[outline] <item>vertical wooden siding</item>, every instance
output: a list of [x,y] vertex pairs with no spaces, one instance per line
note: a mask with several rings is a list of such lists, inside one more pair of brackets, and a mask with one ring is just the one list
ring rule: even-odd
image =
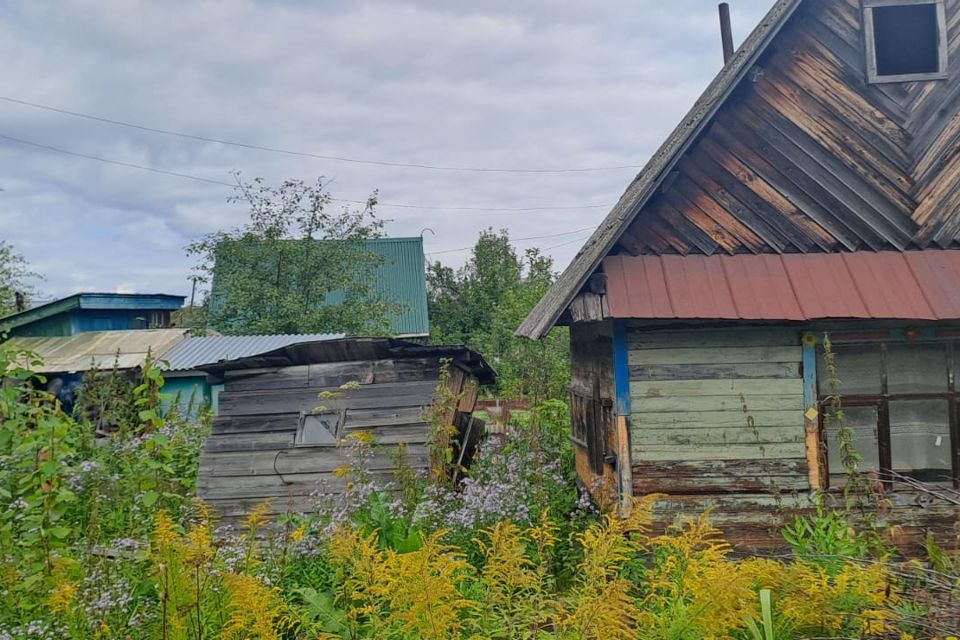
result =
[[[614,377],[613,326],[611,320],[602,323],[574,324],[571,328],[571,394],[583,398],[593,398],[596,393],[601,403],[609,403],[611,419],[608,424],[593,425],[598,431],[607,451],[615,451],[615,443],[612,416],[616,395]],[[601,473],[596,473],[591,467],[590,453],[582,443],[576,443],[575,448],[575,460],[579,478],[583,485],[591,491],[601,489],[608,492],[617,488],[617,478],[614,466],[603,463]]]
[[779,510],[805,508],[808,483],[804,430],[800,332],[795,329],[747,327],[732,329],[712,329],[646,332],[634,327],[628,334],[631,402],[631,440],[634,494],[661,492],[671,496],[661,507],[661,524],[669,524],[678,514],[693,515],[713,506],[715,522],[736,541],[765,539],[777,522],[773,515]]

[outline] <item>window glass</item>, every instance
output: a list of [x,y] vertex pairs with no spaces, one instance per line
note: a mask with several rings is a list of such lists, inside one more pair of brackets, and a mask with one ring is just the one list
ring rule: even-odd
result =
[[340,420],[339,413],[323,413],[319,414],[306,414],[302,421],[297,444],[308,445],[333,445],[337,443],[336,435]]
[[[881,363],[880,348],[879,344],[867,345],[841,345],[833,344],[833,350],[837,377],[840,381],[839,392],[842,396],[857,395],[879,395],[881,391]],[[832,393],[829,383],[829,376],[824,363],[822,348],[818,358],[818,377],[819,393],[824,396]]]
[[877,76],[890,76],[935,73],[939,72],[939,29],[936,3],[899,6],[879,6],[872,9]]
[[947,400],[892,400],[889,405],[892,470],[925,481],[948,480],[952,473],[949,418],[949,406]]
[[[844,407],[843,426],[853,431],[853,446],[857,452],[863,459],[858,468],[862,471],[875,470],[879,469],[878,413],[876,406],[862,406],[858,407]],[[830,474],[844,474],[845,470],[843,466],[839,443],[839,425],[828,422],[825,436],[827,440],[829,470]]]
[[909,344],[907,345],[888,345],[887,350],[886,369],[889,394],[925,393],[945,393],[947,389],[947,344],[927,344],[921,345]]

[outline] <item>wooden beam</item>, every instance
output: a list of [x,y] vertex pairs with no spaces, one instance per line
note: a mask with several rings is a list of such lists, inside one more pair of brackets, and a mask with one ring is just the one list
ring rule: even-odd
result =
[[817,339],[814,333],[806,333],[803,338],[802,356],[804,409],[805,441],[806,454],[808,467],[808,477],[810,489],[814,491],[823,489],[821,463],[821,445],[816,373],[816,349]]
[[627,322],[623,320],[614,320],[613,329],[614,380],[616,397],[616,415],[615,422],[617,479],[618,485],[618,502],[621,515],[625,517],[630,513],[633,494],[633,485],[630,436],[630,382],[629,351],[627,337]]

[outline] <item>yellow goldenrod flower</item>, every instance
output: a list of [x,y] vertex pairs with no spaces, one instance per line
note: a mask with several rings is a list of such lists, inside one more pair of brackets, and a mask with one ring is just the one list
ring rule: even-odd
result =
[[70,611],[72,608],[76,591],[76,585],[67,579],[55,585],[48,597],[47,603],[53,613],[62,613]]

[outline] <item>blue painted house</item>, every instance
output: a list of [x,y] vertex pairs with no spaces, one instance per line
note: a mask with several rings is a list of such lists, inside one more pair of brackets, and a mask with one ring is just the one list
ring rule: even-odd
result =
[[36,307],[0,318],[0,335],[19,336],[70,336],[83,332],[171,328],[171,312],[182,307],[185,296],[160,294],[82,293],[78,293]]

